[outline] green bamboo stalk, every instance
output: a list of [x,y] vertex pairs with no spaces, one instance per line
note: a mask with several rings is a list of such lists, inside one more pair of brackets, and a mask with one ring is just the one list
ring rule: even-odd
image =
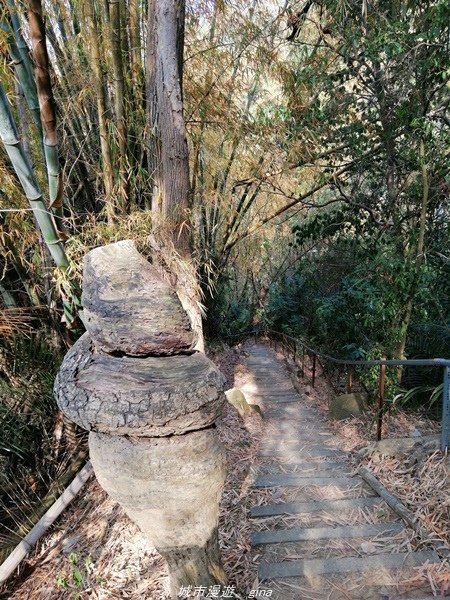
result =
[[129,0],[128,5],[128,23],[130,46],[131,76],[131,81],[137,90],[142,85],[141,78],[142,69],[141,48],[140,19],[140,9],[139,0]]
[[126,169],[127,157],[127,138],[125,108],[125,84],[123,63],[122,59],[121,12],[121,0],[109,0],[110,28],[109,26],[113,73],[114,103],[114,112],[118,141],[118,167],[120,183],[120,190],[122,198],[122,207],[126,209],[128,202],[128,190]]
[[28,46],[22,33],[22,29],[18,15],[16,9],[14,0],[7,0],[7,4],[10,8],[10,18],[14,34],[19,51],[22,56],[25,67],[28,73],[31,80],[33,79],[33,75],[32,68]]
[[80,32],[81,30],[77,15],[77,11],[72,0],[69,0],[70,13],[72,17],[72,27],[74,35],[77,36]]
[[113,197],[113,172],[111,154],[108,131],[107,118],[108,113],[107,109],[104,76],[102,66],[103,62],[99,40],[99,35],[94,7],[94,0],[86,0],[85,5],[85,14],[87,29],[90,41],[89,49],[93,76],[93,84],[96,97],[99,129],[100,145],[101,149],[102,161],[103,179],[105,191],[105,205],[107,217],[109,222],[113,222],[115,215],[115,205]]
[[48,212],[40,189],[20,140],[3,85],[0,84],[0,136],[32,210],[44,240],[56,265],[65,272],[69,268],[69,262],[63,244],[59,237],[53,216]]
[[[26,101],[41,139],[43,134],[40,112],[35,83],[33,78],[31,65],[29,59],[27,47],[20,30],[16,31],[17,24],[12,26],[4,18],[0,23],[0,29],[7,33],[8,37],[8,48],[10,57],[18,80],[21,84]],[[22,49],[18,46],[18,40],[22,40],[24,45]],[[17,14],[11,13],[11,21],[13,24],[13,16],[17,18]]]

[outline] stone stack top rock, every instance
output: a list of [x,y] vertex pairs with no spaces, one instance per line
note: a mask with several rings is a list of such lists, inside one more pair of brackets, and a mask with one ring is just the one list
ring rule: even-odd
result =
[[59,407],[73,422],[90,431],[137,437],[158,437],[182,434],[186,432],[210,427],[220,414],[225,400],[223,375],[203,353],[193,351],[194,336],[187,316],[174,290],[137,250],[132,241],[123,241],[94,249],[85,257],[82,301],[87,332],[76,342],[66,355],[56,379],[54,390]]
[[167,356],[192,352],[195,342],[195,335],[191,329],[189,319],[175,291],[161,276],[156,269],[137,250],[133,241],[126,240],[96,248],[87,254],[84,261],[82,304],[84,308],[84,317],[85,325],[97,349],[110,354],[134,356]]

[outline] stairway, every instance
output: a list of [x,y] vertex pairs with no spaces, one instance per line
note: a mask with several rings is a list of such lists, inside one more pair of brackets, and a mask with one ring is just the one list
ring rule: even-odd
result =
[[252,379],[242,389],[249,401],[260,404],[266,419],[266,434],[260,450],[258,470],[253,487],[257,502],[250,510],[255,527],[250,539],[257,559],[261,596],[280,600],[428,600],[432,597],[425,575],[420,575],[423,567],[441,561],[435,551],[428,549],[414,550],[414,534],[365,483],[361,477],[353,474],[346,453],[340,450],[317,409],[307,404],[295,390],[288,375],[270,347],[255,344],[248,349],[247,365]]

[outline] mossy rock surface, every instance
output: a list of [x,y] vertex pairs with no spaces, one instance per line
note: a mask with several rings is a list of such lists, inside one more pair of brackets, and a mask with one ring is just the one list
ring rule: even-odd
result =
[[337,396],[331,400],[329,408],[329,417],[336,420],[342,420],[350,417],[359,416],[363,413],[366,407],[367,395],[360,393],[352,393],[350,394],[344,394]]
[[226,397],[228,402],[235,407],[238,411],[241,417],[243,417],[256,412],[262,415],[261,408],[256,404],[252,404],[248,403],[243,393],[240,389],[236,388],[231,388],[225,392]]

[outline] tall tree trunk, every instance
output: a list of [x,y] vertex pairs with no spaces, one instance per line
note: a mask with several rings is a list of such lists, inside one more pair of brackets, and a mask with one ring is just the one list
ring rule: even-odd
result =
[[195,266],[191,254],[189,227],[190,188],[188,147],[183,112],[182,85],[182,72],[184,29],[184,0],[150,0],[148,8],[147,73],[147,101],[149,122],[151,134],[149,151],[150,159],[150,170],[153,180],[152,208],[154,227],[153,245],[155,253],[155,259],[171,273],[181,301],[190,318],[192,326],[198,337],[197,349],[203,350],[202,309],[200,302],[201,293]]
[[148,36],[148,88],[147,93],[149,101],[150,121],[156,130],[155,139],[157,162],[154,172],[154,177],[157,190],[156,212],[164,228],[170,228],[172,238],[177,249],[182,255],[190,256],[188,213],[190,191],[188,149],[183,113],[181,65],[182,65],[184,29],[184,0],[150,0],[149,5]]

